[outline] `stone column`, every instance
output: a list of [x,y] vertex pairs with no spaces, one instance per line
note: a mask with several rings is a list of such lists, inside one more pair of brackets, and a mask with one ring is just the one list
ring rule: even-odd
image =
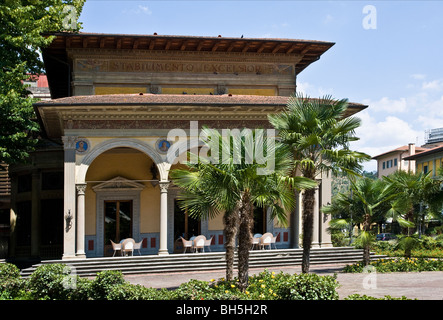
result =
[[295,193],[296,205],[290,221],[291,227],[290,248],[300,248],[300,241],[301,217],[302,203],[301,192],[297,191]]
[[31,208],[31,257],[39,257],[40,253],[40,188],[41,183],[40,174],[40,170],[33,170],[32,175],[32,192],[31,199],[32,203]]
[[159,250],[158,255],[168,255],[167,240],[168,221],[167,216],[168,212],[167,207],[168,193],[169,181],[159,181],[160,193],[160,239]]
[[[329,226],[329,223],[331,219],[331,215],[326,215],[320,211],[320,222],[319,220],[320,226],[320,245],[322,248],[327,247],[332,247],[331,235],[327,230]],[[320,196],[319,203],[320,208],[327,205],[331,204],[332,198],[332,179],[331,175],[327,176],[323,175],[322,182],[320,186],[321,190]]]
[[77,248],[76,257],[81,258],[86,258],[85,251],[84,252],[85,244],[85,195],[86,183],[81,183],[76,185],[77,193]]
[[314,214],[313,221],[313,231],[312,248],[316,248],[320,247],[320,230],[319,225],[320,221],[319,216],[320,212],[319,211],[319,189],[317,186],[315,189],[315,196],[314,211],[313,216]]
[[75,248],[76,244],[75,241],[76,235],[75,231],[76,227],[75,215],[76,211],[76,199],[75,176],[75,146],[77,137],[71,136],[63,136],[64,150],[64,240],[63,259],[68,259],[75,258]]

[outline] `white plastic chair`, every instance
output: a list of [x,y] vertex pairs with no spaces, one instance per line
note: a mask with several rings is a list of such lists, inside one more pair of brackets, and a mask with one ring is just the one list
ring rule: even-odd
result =
[[191,240],[187,240],[182,237],[179,238],[182,240],[184,250],[183,253],[185,253],[188,247],[189,248],[191,249],[189,250],[193,250],[193,241]]
[[273,235],[270,233],[265,233],[260,239],[260,245],[261,249],[264,249],[265,246],[268,246],[271,250],[271,243]]
[[122,243],[122,251],[123,255],[125,255],[131,253],[132,256],[133,254],[135,242],[132,238],[126,238]]
[[277,249],[276,244],[276,240],[278,236],[280,234],[277,234],[277,236],[272,236],[271,241],[271,247],[272,249],[272,244],[274,244],[275,249]]
[[255,249],[254,248],[254,247],[258,247],[259,249],[260,245],[260,237],[263,235],[261,234],[254,234],[252,241],[252,246],[251,250]]
[[202,252],[204,252],[204,249],[206,237],[202,235],[200,235],[196,237],[195,238],[193,241],[193,246],[194,252],[198,252],[198,249],[202,249]]
[[135,243],[134,244],[134,250],[137,250],[139,254],[140,255],[141,255],[140,251],[143,240],[142,241]]
[[204,247],[208,247],[208,250],[211,251],[210,248],[212,241],[213,237],[209,238],[211,239],[207,239],[206,238]]
[[122,250],[122,246],[119,242],[118,244],[113,242],[114,241],[110,240],[112,245],[113,251],[114,249],[113,257],[114,257],[116,252],[119,251],[120,251],[121,255],[122,253],[121,248]]

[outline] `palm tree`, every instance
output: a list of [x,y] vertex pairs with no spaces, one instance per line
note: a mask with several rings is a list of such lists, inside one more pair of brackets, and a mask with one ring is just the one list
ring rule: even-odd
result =
[[[187,208],[191,216],[202,218],[211,217],[224,212],[224,217],[226,240],[226,259],[227,263],[226,276],[228,280],[232,279],[233,262],[235,243],[235,236],[238,231],[238,253],[239,259],[238,268],[240,288],[244,290],[248,284],[249,254],[252,242],[253,210],[255,206],[270,208],[271,218],[276,218],[281,224],[286,224],[286,214],[294,205],[294,197],[293,188],[312,187],[313,181],[299,177],[293,178],[287,176],[292,167],[290,151],[286,146],[278,143],[265,145],[266,154],[273,156],[274,169],[263,175],[260,169],[266,169],[266,164],[251,161],[251,151],[246,144],[249,138],[254,142],[261,142],[256,135],[248,136],[248,131],[243,130],[240,135],[228,135],[228,140],[217,131],[203,128],[202,140],[209,149],[208,158],[197,157],[190,153],[191,161],[187,162],[188,170],[171,170],[171,177],[174,183],[182,188],[183,192],[180,198],[180,205]],[[221,153],[215,154],[214,150],[221,150]]]
[[424,218],[426,214],[433,216],[440,216],[443,202],[443,193],[441,189],[441,185],[443,180],[441,176],[431,177],[432,172],[414,174],[402,171],[398,171],[384,178],[384,179],[398,195],[391,201],[390,216],[394,217],[405,230],[406,236],[402,238],[400,244],[404,249],[406,257],[410,257],[412,248],[417,244],[417,239],[411,233],[411,228],[415,227],[414,221],[418,222],[420,226],[418,232],[421,236],[421,224],[424,223]]
[[[319,178],[322,174],[337,173],[341,170],[354,173],[361,168],[360,162],[369,160],[370,156],[349,149],[349,143],[358,139],[355,135],[355,129],[360,126],[360,120],[355,117],[344,117],[348,106],[347,100],[333,100],[329,95],[319,99],[312,99],[297,94],[290,97],[286,108],[283,112],[268,116],[270,122],[279,132],[282,142],[290,146],[293,153],[294,165],[293,176],[298,171],[302,176],[312,180]],[[310,260],[310,253],[313,231],[313,220],[316,188],[304,190],[302,199],[303,251],[302,272],[309,272]]]
[[[352,193],[345,194],[341,193],[334,199],[333,204],[324,207],[322,211],[327,214],[340,215],[343,211],[346,215],[347,210],[352,210],[352,223],[358,224],[362,225],[362,231],[358,234],[363,246],[363,260],[365,265],[368,265],[370,260],[370,248],[375,236],[371,232],[371,225],[379,220],[380,216],[384,216],[388,211],[387,202],[397,195],[393,194],[391,186],[382,180],[375,180],[368,178],[361,178],[356,180],[351,178],[350,180]],[[331,225],[336,226],[343,226],[350,223],[350,216],[343,218],[337,218],[330,221]]]

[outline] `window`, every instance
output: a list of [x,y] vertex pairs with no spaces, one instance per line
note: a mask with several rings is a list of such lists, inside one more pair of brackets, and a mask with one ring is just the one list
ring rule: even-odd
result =
[[423,167],[423,171],[425,174],[428,173],[428,165],[424,165]]
[[398,165],[398,161],[396,157],[394,160],[394,166],[396,167]]
[[383,163],[383,169],[387,168],[386,167],[386,165],[384,161]]

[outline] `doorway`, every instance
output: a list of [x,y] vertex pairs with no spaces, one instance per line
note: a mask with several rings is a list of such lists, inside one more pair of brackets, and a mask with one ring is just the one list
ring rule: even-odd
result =
[[254,219],[253,234],[262,234],[266,233],[266,208],[255,207],[254,210]]
[[200,235],[201,230],[201,226],[200,221],[189,216],[186,211],[179,207],[177,199],[174,202],[174,242],[181,237],[179,236],[185,237],[183,238],[188,239],[191,237]]
[[126,238],[132,238],[132,228],[133,222],[132,211],[133,205],[132,200],[108,200],[104,202],[104,256],[113,256],[113,251],[111,241],[117,243]]

